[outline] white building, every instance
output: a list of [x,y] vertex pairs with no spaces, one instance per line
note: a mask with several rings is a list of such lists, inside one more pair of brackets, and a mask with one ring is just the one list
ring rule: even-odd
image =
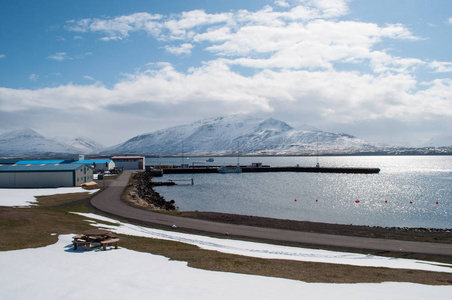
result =
[[144,170],[145,168],[145,157],[141,156],[115,156],[111,158],[115,164],[116,168],[122,168],[126,170]]
[[84,160],[83,160],[75,162],[75,163],[79,163],[91,165],[93,166],[95,172],[102,171],[106,171],[115,169],[116,166],[112,159],[86,159]]
[[23,165],[16,164],[12,165],[0,165],[0,187],[3,188],[22,187],[31,188],[40,187],[44,188],[55,187],[71,187],[80,185],[87,182],[93,181],[93,169],[90,165],[82,164],[29,164]]

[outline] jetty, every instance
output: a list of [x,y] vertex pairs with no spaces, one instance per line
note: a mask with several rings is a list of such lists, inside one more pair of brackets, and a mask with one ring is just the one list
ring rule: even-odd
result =
[[[380,172],[380,168],[370,168],[326,167],[313,167],[291,166],[276,167],[264,166],[257,167],[249,166],[240,166],[242,173],[254,173],[277,172],[293,172],[316,173],[336,173],[359,174],[376,174]],[[218,169],[222,166],[195,166],[183,168],[179,166],[163,166],[160,168],[164,174],[188,174],[211,173],[218,173]],[[153,168],[159,168],[159,166],[153,166]],[[228,167],[238,167],[236,166],[225,166]]]

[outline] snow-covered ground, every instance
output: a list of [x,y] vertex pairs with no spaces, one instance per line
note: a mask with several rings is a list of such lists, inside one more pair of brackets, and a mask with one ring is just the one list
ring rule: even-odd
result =
[[104,251],[96,249],[88,252],[81,250],[74,251],[71,242],[71,235],[62,235],[56,244],[41,248],[0,252],[0,295],[2,299],[73,299],[102,297],[108,299],[336,299],[449,299],[452,292],[452,286],[432,286],[408,283],[394,283],[388,282],[377,284],[339,284],[309,283],[293,280],[201,270],[188,267],[185,262],[172,261],[162,256],[128,250],[123,248]]
[[[73,250],[72,235],[62,235],[56,244],[40,248],[0,252],[0,299],[71,299],[100,297],[115,299],[283,299],[449,299],[452,292],[452,286],[432,286],[408,283],[380,283],[340,284],[308,283],[294,280],[200,270],[188,267],[185,262],[172,261],[162,256],[138,252],[123,248],[104,251],[97,249],[85,252],[81,246],[77,251]],[[123,223],[115,220],[92,214],[82,214],[92,225],[102,227],[120,233],[151,238],[167,239],[193,244],[205,249],[250,256],[357,265],[362,266],[380,266],[452,273],[451,265],[340,252],[298,248],[207,237],[155,229]],[[0,205],[5,205],[3,199],[9,199],[15,207],[23,196],[20,192],[6,196],[0,189]],[[106,222],[114,224],[103,224],[99,222]]]
[[94,193],[98,191],[98,189],[92,190],[86,190],[80,187],[66,187],[64,188],[44,188],[22,189],[0,189],[0,206],[6,206],[19,207],[28,206],[37,202],[36,196],[44,196],[60,194],[75,193],[84,193],[82,192]]
[[187,234],[174,231],[168,231],[145,227],[131,224],[123,223],[113,219],[89,213],[76,213],[88,218],[115,224],[111,225],[90,220],[93,226],[104,228],[114,232],[133,236],[137,236],[175,241],[195,245],[203,249],[217,251],[232,254],[270,259],[280,259],[302,261],[352,265],[357,266],[378,267],[419,270],[452,273],[452,265],[418,260],[393,258],[344,252],[332,251],[304,248],[274,245],[273,244],[259,243],[228,239],[214,238],[206,236]]

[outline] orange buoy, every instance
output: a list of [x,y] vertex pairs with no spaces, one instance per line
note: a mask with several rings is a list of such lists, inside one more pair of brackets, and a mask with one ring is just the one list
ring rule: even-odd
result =
[[359,200],[355,200],[355,203],[360,203],[360,201]]
[[437,202],[436,200],[436,204],[439,204],[438,200]]
[[386,203],[389,201],[385,200],[385,204]]
[[414,202],[410,201],[410,205],[411,204]]
[[316,199],[316,202],[318,202],[318,199]]
[[296,202],[297,202],[297,199],[293,200]]

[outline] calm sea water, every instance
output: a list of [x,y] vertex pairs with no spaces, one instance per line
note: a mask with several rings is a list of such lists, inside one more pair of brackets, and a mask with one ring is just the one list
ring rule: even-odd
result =
[[[231,174],[194,174],[166,175],[158,180],[193,178],[195,184],[191,186],[158,187],[156,190],[168,200],[173,199],[182,211],[210,211],[297,220],[359,225],[409,227],[452,228],[452,156],[349,156],[345,157],[319,157],[319,163],[325,167],[377,167],[381,169],[380,174],[327,174],[305,173],[253,173]],[[240,165],[246,165],[256,161],[272,166],[316,166],[316,157],[240,157]],[[217,165],[237,163],[237,158],[215,157],[215,162],[206,164],[206,158],[147,158],[146,164],[176,164],[187,163],[191,165],[210,164]]]

